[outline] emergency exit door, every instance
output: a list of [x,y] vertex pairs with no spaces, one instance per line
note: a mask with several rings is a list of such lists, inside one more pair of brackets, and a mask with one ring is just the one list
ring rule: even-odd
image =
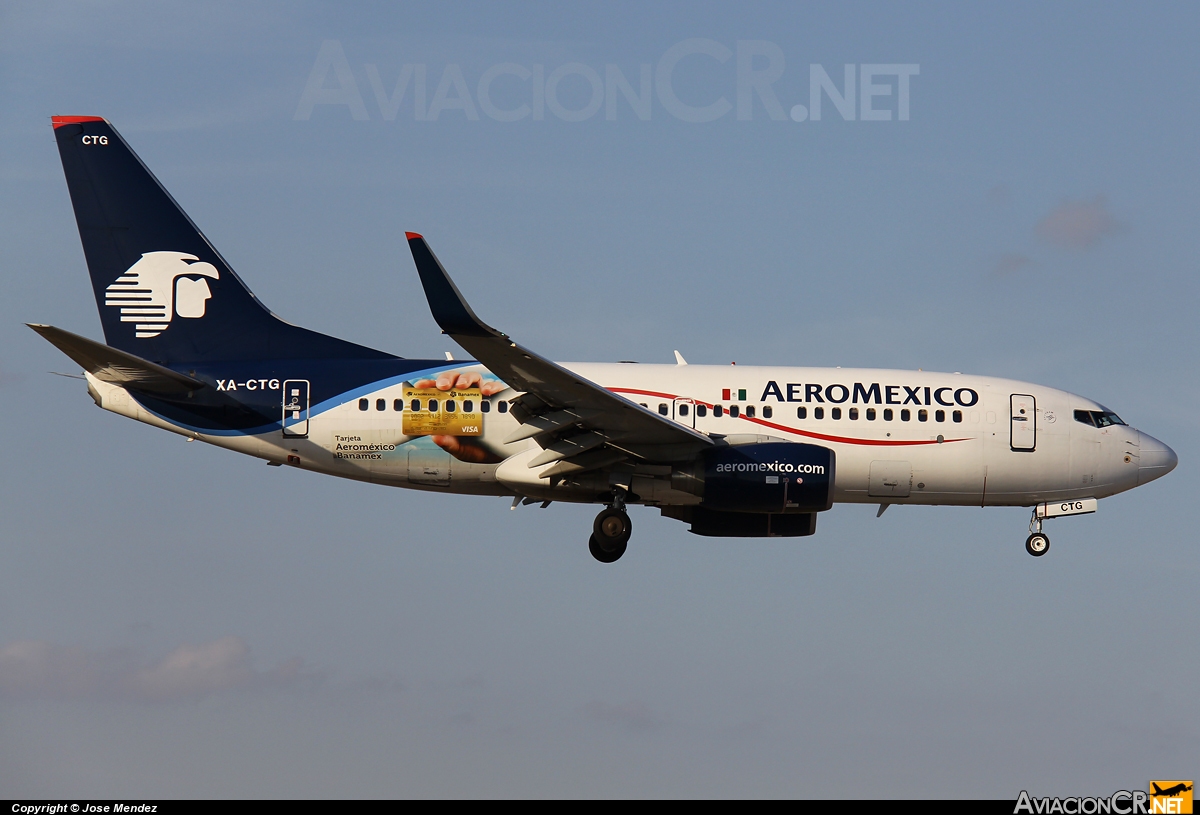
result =
[[1012,394],[1010,398],[1010,446],[1013,451],[1035,451],[1036,439],[1036,404],[1035,399],[1032,395],[1020,394]]
[[282,431],[284,436],[291,437],[302,437],[308,435],[310,381],[304,380],[286,380],[283,384],[282,417]]

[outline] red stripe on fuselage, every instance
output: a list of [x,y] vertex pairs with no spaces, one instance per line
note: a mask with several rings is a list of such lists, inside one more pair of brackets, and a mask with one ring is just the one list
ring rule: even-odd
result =
[[[970,439],[945,439],[941,442],[934,440],[876,440],[837,436],[801,430],[752,417],[738,416],[739,419],[781,431],[810,438],[839,443],[869,446],[915,446],[965,441]],[[671,394],[647,390],[628,388],[609,388],[610,392],[651,396],[667,399],[681,398]],[[691,400],[696,404],[702,404],[711,409],[714,405],[700,400]]]

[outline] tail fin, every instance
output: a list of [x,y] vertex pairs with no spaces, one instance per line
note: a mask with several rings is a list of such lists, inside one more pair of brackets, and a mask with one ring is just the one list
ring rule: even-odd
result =
[[249,290],[180,207],[108,122],[99,117],[61,116],[52,121],[107,343],[113,347],[162,364],[266,358],[316,358],[381,359],[393,356],[285,323],[267,310]]

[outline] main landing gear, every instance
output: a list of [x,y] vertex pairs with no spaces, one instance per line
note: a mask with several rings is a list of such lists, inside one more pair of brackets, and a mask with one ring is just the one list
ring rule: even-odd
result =
[[1042,530],[1042,518],[1037,517],[1037,511],[1035,507],[1029,528],[1031,532],[1026,542],[1026,550],[1031,556],[1039,557],[1047,553],[1050,547],[1050,542],[1049,538]]
[[624,507],[623,493],[615,492],[612,505],[597,514],[593,526],[593,532],[589,541],[589,549],[594,558],[603,563],[612,563],[619,559],[625,552],[632,529],[631,521]]

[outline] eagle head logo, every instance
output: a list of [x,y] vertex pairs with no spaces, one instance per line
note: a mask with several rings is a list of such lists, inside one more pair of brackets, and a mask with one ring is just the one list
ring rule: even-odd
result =
[[147,252],[106,289],[105,306],[120,307],[120,321],[135,323],[135,336],[139,338],[154,338],[167,328],[174,316],[185,318],[199,318],[205,315],[207,301],[212,295],[205,278],[219,279],[219,272],[211,263],[199,262],[195,255],[168,251]]

